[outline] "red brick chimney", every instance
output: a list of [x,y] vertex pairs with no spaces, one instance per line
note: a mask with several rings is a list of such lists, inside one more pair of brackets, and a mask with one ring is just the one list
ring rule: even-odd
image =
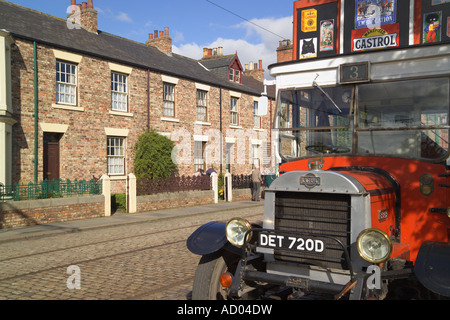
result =
[[161,31],[155,30],[153,34],[149,33],[149,38],[146,42],[145,44],[149,46],[155,47],[161,51],[165,53],[172,53],[172,39],[169,34],[169,29],[167,26],[164,31]]
[[277,49],[277,63],[285,62],[294,60],[293,55],[293,45],[291,41],[289,40],[283,40],[279,42],[279,46]]
[[263,82],[265,77],[264,72],[264,70],[262,64],[262,60],[259,60],[259,63],[255,63],[251,62],[250,63],[245,65],[245,68],[244,75],[252,77],[261,82]]
[[76,0],[71,0],[71,13],[68,18],[68,19],[72,18],[74,22],[79,24],[82,28],[88,31],[93,33],[97,33],[98,29],[97,12],[94,8],[93,4],[93,0],[88,0],[88,2],[82,2],[82,4],[76,4]]

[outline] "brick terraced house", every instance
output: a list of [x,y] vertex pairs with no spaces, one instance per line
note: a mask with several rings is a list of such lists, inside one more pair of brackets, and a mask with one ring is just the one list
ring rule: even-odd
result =
[[139,135],[152,128],[175,141],[178,147],[174,153],[179,161],[178,170],[181,175],[192,175],[197,169],[213,165],[216,170],[229,171],[235,174],[249,173],[253,163],[267,168],[272,164],[270,134],[274,89],[269,87],[269,111],[261,117],[258,113],[258,100],[264,90],[264,72],[259,64],[243,68],[237,55],[225,56],[222,48],[205,50],[204,58],[199,61],[173,53],[169,29],[154,32],[144,44],[103,32],[97,28],[97,13],[91,0],[79,5],[73,0],[64,7],[71,6],[66,20],[0,0],[0,184],[39,182],[45,179],[89,179],[107,174],[111,177],[113,192],[124,192],[126,176],[133,171],[133,148]]

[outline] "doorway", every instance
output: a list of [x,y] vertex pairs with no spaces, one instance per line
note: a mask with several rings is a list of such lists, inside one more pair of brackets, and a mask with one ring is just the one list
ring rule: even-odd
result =
[[49,181],[54,180],[60,180],[60,140],[63,134],[57,133],[44,133],[44,157],[43,161],[44,173],[43,175],[44,179]]

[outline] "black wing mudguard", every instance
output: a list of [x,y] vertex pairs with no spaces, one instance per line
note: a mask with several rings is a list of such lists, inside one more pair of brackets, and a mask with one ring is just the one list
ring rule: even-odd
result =
[[440,295],[450,297],[450,243],[436,242],[424,242],[420,249],[415,263],[414,270],[417,279],[428,289]]
[[200,255],[204,255],[213,253],[223,249],[227,250],[234,253],[238,255],[242,255],[242,250],[234,246],[229,243],[226,237],[225,230],[226,224],[221,222],[210,222],[204,225],[203,225],[196,230],[187,240],[187,246],[188,250],[195,254]]

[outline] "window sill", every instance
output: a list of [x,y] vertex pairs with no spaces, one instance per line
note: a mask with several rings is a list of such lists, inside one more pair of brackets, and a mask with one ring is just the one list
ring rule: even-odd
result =
[[242,129],[242,126],[234,125],[233,125],[228,126],[232,129]]
[[211,126],[211,123],[207,122],[200,121],[196,121],[195,124],[195,125],[210,126]]
[[259,128],[253,128],[254,131],[260,132],[264,132],[266,130]]
[[74,111],[83,112],[85,111],[84,108],[75,106],[60,104],[52,104],[52,108],[57,109],[67,110]]
[[174,122],[179,123],[180,121],[179,119],[166,117],[161,117],[161,121]]
[[111,115],[120,116],[128,117],[132,117],[134,116],[133,113],[131,113],[120,111],[109,110],[109,114]]
[[126,180],[127,178],[127,176],[125,175],[108,175],[110,180]]

